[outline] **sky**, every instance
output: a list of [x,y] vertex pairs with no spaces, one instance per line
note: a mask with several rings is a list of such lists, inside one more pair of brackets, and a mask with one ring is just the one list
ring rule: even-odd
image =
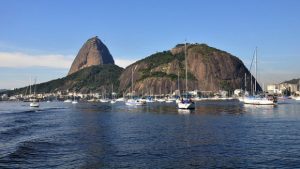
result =
[[179,43],[183,43],[185,39],[190,43],[204,43],[208,45],[228,52],[240,58],[249,69],[255,47],[258,47],[258,81],[262,84],[278,83],[287,80],[300,77],[300,0],[251,0],[246,1],[238,0],[153,0],[146,1],[136,0],[119,1],[115,0],[24,0],[0,0],[0,88],[10,89],[24,86],[29,84],[31,79],[36,77],[38,83],[66,76],[74,58],[85,41],[93,36],[97,36],[106,44],[114,58],[117,65],[124,67],[138,60],[160,51],[169,50]]

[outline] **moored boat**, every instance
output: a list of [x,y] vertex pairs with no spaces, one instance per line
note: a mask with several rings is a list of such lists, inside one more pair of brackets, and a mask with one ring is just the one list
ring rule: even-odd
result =
[[244,97],[243,102],[245,104],[261,105],[275,105],[277,104],[277,100],[274,98],[268,97],[252,96],[253,97],[249,96],[248,97]]
[[70,99],[68,99],[63,101],[66,103],[71,103],[73,101]]
[[138,99],[128,99],[125,104],[129,106],[135,106],[144,105],[147,103],[144,101],[142,101]]
[[191,100],[182,100],[182,101],[178,103],[178,108],[181,109],[195,109],[195,102],[194,102]]
[[30,107],[39,107],[39,103],[37,99],[35,99],[30,103]]
[[180,109],[195,109],[195,102],[194,102],[190,99],[188,99],[188,92],[187,77],[187,65],[186,50],[186,42],[185,45],[185,80],[186,84],[185,82],[186,92],[186,97],[184,100],[182,97],[181,101],[178,102],[179,101],[175,101],[179,103],[177,103],[177,107]]

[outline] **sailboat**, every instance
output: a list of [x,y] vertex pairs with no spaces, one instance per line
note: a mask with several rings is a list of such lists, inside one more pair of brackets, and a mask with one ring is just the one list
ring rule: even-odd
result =
[[112,100],[109,102],[112,104],[116,103],[116,99],[115,98],[116,93],[113,92],[113,83],[112,85]]
[[[39,104],[37,99],[36,98],[36,80],[35,78],[34,89],[34,98],[30,99],[31,100],[30,107],[39,107]],[[30,91],[30,96],[31,94],[31,90]],[[30,88],[31,89],[31,85]]]
[[165,100],[162,96],[161,91],[161,86],[160,88],[160,95],[158,99],[156,100],[159,102],[165,102]]
[[152,103],[155,102],[153,98],[151,93],[151,89],[150,88],[149,95],[146,99],[147,104],[148,103]]
[[[131,98],[127,100],[125,104],[129,106],[133,106],[144,105],[147,103],[144,101],[142,101],[138,99],[134,99],[133,96],[133,68],[132,70],[131,85]],[[136,65],[135,68],[136,70]]]
[[[255,77],[254,94],[252,91],[252,95],[254,96],[244,96],[244,98],[239,101],[241,101],[245,104],[260,105],[275,105],[277,101],[272,97],[267,97],[259,95],[256,95],[257,89],[257,47],[255,50],[255,56],[254,54],[255,60]],[[253,88],[252,85],[252,75],[251,78],[251,88]]]
[[295,101],[300,101],[300,96],[293,96],[292,99],[297,100]]
[[77,104],[79,102],[75,99],[75,95],[74,94],[72,104]]
[[180,97],[181,97],[180,93],[180,89],[179,84],[180,83],[179,78],[179,70],[178,73],[178,79],[177,84],[178,82],[177,86],[178,84],[177,88],[178,87],[179,96],[176,100],[176,102],[177,104],[181,102]]
[[73,101],[71,99],[68,99],[64,100],[64,103],[71,103]]
[[172,85],[171,87],[171,91],[170,95],[166,100],[165,102],[167,103],[171,103],[175,101],[176,99],[172,97]]
[[186,49],[187,51],[186,46],[186,42],[185,45],[185,75],[186,85],[185,83],[186,87],[186,97],[184,100],[183,97],[179,103],[178,101],[178,108],[181,109],[195,109],[195,103],[190,99],[188,99],[188,95],[187,94],[188,90],[187,81],[187,62],[186,53],[187,53]]
[[103,92],[102,90],[102,99],[100,99],[100,102],[105,103],[106,103],[110,101],[106,98],[106,90]]

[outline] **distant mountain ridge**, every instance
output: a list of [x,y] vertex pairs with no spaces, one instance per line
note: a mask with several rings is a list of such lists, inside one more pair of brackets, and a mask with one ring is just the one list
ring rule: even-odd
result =
[[295,84],[299,84],[300,80],[300,78],[296,79],[293,79],[282,82],[283,83]]
[[3,92],[7,91],[7,89],[0,89],[0,93]]

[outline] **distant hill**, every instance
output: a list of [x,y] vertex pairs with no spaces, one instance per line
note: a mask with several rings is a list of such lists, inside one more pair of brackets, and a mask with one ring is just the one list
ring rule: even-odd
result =
[[[215,92],[221,90],[233,91],[235,89],[244,88],[245,73],[247,76],[247,82],[248,90],[250,90],[250,73],[243,63],[240,59],[226,52],[209,46],[205,44],[187,44],[187,51],[188,75],[188,90],[214,91]],[[156,53],[134,63],[126,68],[120,77],[120,91],[130,91],[131,83],[131,75],[133,70],[134,91],[147,93],[151,92],[156,94],[163,93],[169,93],[173,90],[177,89],[177,84],[178,72],[180,77],[179,84],[181,90],[185,90],[185,59],[184,54],[185,48],[184,44],[178,44],[173,49],[166,51]],[[257,85],[258,90],[261,90],[261,86]]]
[[294,79],[282,82],[284,83],[295,84],[299,84],[300,78],[296,79]]
[[0,93],[7,91],[7,89],[0,89]]
[[[119,77],[123,70],[120,66],[107,64],[108,65],[104,65],[92,66],[80,70],[74,73],[63,78],[58,79],[36,85],[36,93],[49,93],[59,91],[67,91],[65,90],[80,92],[84,93],[95,92],[101,92],[105,90],[111,90],[111,86],[114,85],[116,91],[118,90],[119,82]],[[25,94],[27,87],[20,88],[9,92],[9,94],[18,94],[20,93]]]

